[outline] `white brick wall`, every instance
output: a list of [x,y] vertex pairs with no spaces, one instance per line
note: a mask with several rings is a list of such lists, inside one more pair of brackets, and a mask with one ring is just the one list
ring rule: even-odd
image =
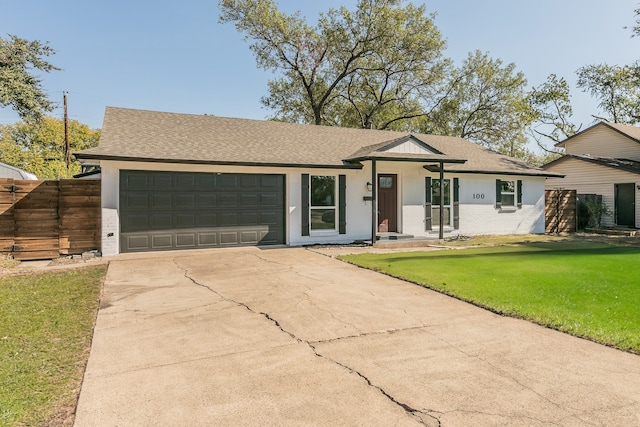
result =
[[[220,173],[282,173],[286,174],[286,244],[291,245],[303,245],[319,243],[350,243],[357,240],[367,240],[371,238],[371,201],[365,201],[362,197],[372,195],[367,190],[366,183],[371,181],[371,163],[366,161],[364,169],[356,170],[254,167],[242,168],[229,166],[193,165],[102,161],[102,251],[105,256],[119,254],[119,169],[156,170]],[[445,174],[445,179],[460,178],[460,230],[446,229],[447,233],[480,234],[544,233],[544,178],[539,177],[459,174]],[[347,235],[341,235],[335,232],[305,236],[301,232],[301,177],[302,173],[336,175],[344,173],[347,177]],[[439,174],[426,171],[421,163],[387,162],[378,162],[377,174],[391,173],[398,175],[398,226],[400,232],[417,236],[438,236],[438,230],[424,231],[425,177],[439,178]],[[521,179],[523,183],[523,205],[521,209],[499,210],[495,208],[495,179]]]

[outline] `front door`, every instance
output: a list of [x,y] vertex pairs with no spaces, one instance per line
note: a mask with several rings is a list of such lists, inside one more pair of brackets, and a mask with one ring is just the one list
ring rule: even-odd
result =
[[624,184],[615,184],[615,209],[616,225],[635,228],[635,184],[631,183]]
[[393,174],[382,174],[378,176],[378,232],[397,232],[397,175]]

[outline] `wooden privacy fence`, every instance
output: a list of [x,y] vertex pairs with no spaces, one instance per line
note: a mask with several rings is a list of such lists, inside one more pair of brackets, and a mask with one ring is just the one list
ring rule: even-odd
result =
[[568,233],[577,231],[577,194],[576,190],[545,190],[545,233]]
[[61,255],[73,255],[100,248],[101,211],[101,191],[100,180],[91,179],[83,180],[66,179],[41,181],[4,179],[0,180],[0,251],[5,254],[12,254],[15,259],[23,260],[56,258]]

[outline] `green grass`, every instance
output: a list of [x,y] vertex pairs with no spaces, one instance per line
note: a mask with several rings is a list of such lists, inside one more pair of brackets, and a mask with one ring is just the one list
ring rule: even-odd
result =
[[522,318],[581,337],[636,353],[640,353],[640,249],[591,242],[559,241],[467,249],[385,254],[366,254],[342,256],[343,260],[413,282],[476,304],[496,312]]
[[102,266],[61,272],[12,276],[0,279],[0,426],[27,425],[69,425],[74,410],[90,346],[94,322],[97,311],[102,280],[106,272],[106,267]]

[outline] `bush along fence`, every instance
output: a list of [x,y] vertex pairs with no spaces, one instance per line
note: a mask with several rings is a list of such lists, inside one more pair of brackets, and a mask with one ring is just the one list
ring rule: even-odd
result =
[[19,260],[42,259],[50,259],[65,255],[81,254],[88,251],[99,250],[100,246],[101,210],[101,189],[100,180],[89,179],[85,180],[70,179],[37,181],[6,179],[0,179],[0,252]]
[[577,199],[576,190],[545,190],[545,232],[550,234],[567,233],[575,232],[577,227]]

